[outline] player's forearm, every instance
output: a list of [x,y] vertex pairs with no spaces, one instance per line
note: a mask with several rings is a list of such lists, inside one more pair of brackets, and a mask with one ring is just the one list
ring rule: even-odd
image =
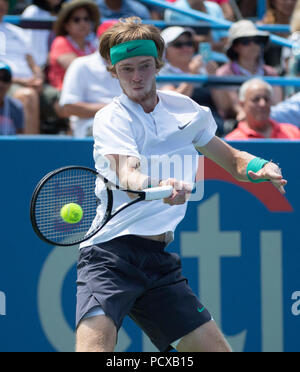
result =
[[121,186],[125,189],[129,189],[139,191],[147,188],[153,186],[159,186],[159,181],[151,178],[147,175],[142,173],[141,168],[140,159],[135,157],[116,155],[106,155],[110,162],[110,167],[117,175]]
[[232,147],[221,139],[214,137],[206,146],[202,147],[196,147],[196,149],[204,155],[212,160],[223,168],[227,171],[236,179],[240,181],[249,181],[247,177],[247,169],[248,163],[256,157],[244,151],[240,151]]

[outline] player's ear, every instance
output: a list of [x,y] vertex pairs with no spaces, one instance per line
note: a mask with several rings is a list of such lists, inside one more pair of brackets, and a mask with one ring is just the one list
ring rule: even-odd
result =
[[114,68],[110,71],[112,76],[112,77],[117,78],[118,78],[116,71],[116,69]]

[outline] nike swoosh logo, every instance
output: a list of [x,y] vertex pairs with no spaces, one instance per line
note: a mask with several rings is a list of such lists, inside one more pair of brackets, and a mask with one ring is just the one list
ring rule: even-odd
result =
[[129,53],[135,50],[136,50],[136,49],[141,47],[141,45],[131,48],[127,48],[127,53]]
[[186,128],[191,122],[190,120],[189,122],[184,125],[180,126],[178,126],[178,129],[182,130]]
[[205,307],[201,308],[201,310],[198,306],[197,310],[200,314],[201,313],[204,311]]

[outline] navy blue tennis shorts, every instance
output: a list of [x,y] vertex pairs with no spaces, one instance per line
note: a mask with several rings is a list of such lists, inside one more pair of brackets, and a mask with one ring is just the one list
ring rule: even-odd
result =
[[210,314],[193,293],[182,273],[179,255],[165,251],[165,244],[136,236],[127,235],[96,245],[81,249],[78,265],[76,322],[77,326],[87,313],[100,305],[106,315],[112,319],[118,331],[121,326],[125,316],[129,315],[141,329],[145,332],[156,347],[163,352],[169,350],[171,344],[212,319]]

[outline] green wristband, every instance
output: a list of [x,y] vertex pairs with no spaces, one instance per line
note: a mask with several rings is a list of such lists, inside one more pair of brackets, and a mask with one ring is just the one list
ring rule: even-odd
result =
[[269,161],[263,159],[258,157],[256,157],[249,162],[247,166],[247,178],[248,178],[250,182],[255,183],[265,182],[269,181],[267,179],[253,180],[248,174],[249,171],[251,171],[255,173],[257,172],[264,167],[264,165],[268,163]]

